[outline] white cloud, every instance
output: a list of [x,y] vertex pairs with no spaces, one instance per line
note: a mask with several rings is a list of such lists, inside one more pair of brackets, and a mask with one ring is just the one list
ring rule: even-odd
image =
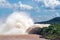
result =
[[31,0],[34,1],[36,1],[39,2],[43,0]]
[[55,14],[58,18],[60,15],[59,13],[55,13]]
[[60,5],[60,2],[57,0],[35,0],[33,1],[39,2],[43,2],[45,7],[49,7],[53,9],[57,6]]
[[34,10],[39,13],[40,13],[40,8],[39,7],[35,7],[35,9]]
[[10,3],[6,0],[0,0],[0,7],[11,8],[18,9],[16,8],[24,9],[31,10],[33,7],[29,5],[21,3],[21,1],[20,1],[17,3],[12,4]]
[[19,7],[25,9],[32,9],[33,7],[29,5],[25,4],[22,4],[20,1],[19,3]]
[[45,7],[55,8],[57,5],[60,5],[60,2],[56,0],[45,0],[43,1],[45,5]]
[[8,1],[4,0],[0,0],[0,7],[6,7],[9,8],[7,7],[11,8],[12,6]]

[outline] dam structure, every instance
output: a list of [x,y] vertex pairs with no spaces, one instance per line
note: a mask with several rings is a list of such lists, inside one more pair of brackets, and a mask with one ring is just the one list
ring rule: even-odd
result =
[[[13,13],[7,17],[6,22],[1,25],[5,25],[0,27],[3,27],[1,29],[3,30],[0,30],[0,34],[6,35],[13,34],[11,35],[16,34],[30,34],[30,32],[33,33],[33,30],[37,32],[40,27],[41,28],[44,27],[48,27],[50,25],[45,24],[47,25],[41,24],[34,24],[34,22],[31,17],[24,12],[15,12]],[[37,30],[35,30],[36,28]]]

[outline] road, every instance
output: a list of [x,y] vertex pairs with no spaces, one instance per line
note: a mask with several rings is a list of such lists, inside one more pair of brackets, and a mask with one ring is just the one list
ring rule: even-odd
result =
[[30,35],[0,35],[0,40],[45,40],[47,39],[42,38],[41,39],[39,35],[32,34],[28,34]]

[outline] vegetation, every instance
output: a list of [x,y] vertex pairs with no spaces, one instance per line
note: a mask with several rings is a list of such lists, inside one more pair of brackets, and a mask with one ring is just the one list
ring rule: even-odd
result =
[[60,40],[60,24],[53,24],[48,27],[45,27],[40,29],[40,33],[39,34],[43,36],[45,38],[53,40]]

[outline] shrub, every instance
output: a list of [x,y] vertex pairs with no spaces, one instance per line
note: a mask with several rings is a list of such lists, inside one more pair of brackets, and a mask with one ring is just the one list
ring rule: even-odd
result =
[[60,24],[53,24],[48,27],[45,27],[40,29],[40,35],[41,35],[46,38],[49,39],[54,40],[58,40],[56,39],[60,40]]

